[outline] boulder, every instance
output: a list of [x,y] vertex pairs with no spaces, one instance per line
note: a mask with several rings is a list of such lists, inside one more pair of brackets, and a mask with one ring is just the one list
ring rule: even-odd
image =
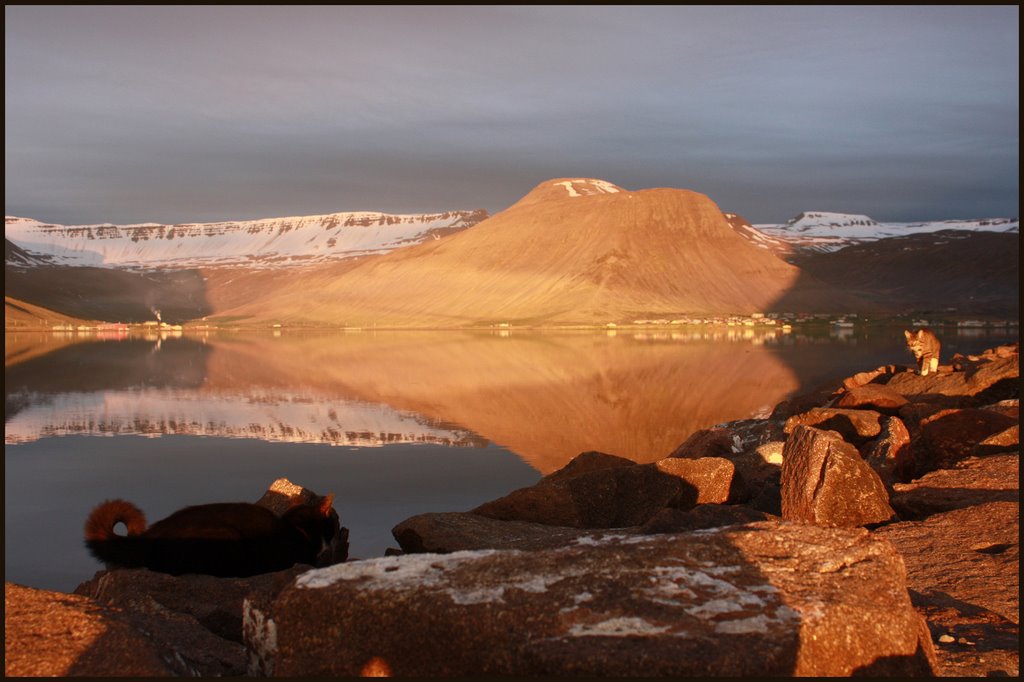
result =
[[786,420],[784,430],[786,434],[791,434],[798,425],[811,426],[823,430],[837,431],[845,441],[858,445],[863,445],[868,441],[878,437],[881,431],[881,423],[882,415],[873,410],[826,408],[814,408],[806,412],[795,415]]
[[891,505],[903,521],[923,519],[934,514],[991,502],[1019,502],[1019,455],[1015,453],[980,457],[970,457],[958,462],[955,468],[936,470],[908,483],[896,483],[890,496]]
[[548,549],[569,544],[580,537],[594,534],[593,530],[570,527],[562,527],[519,521],[504,521],[464,512],[449,512],[445,513],[425,513],[404,520],[393,528],[392,533],[405,553],[449,553],[457,551],[485,549],[510,549],[529,550]]
[[903,472],[912,469],[910,450],[910,435],[902,421],[897,417],[882,417],[880,436],[862,447],[860,451],[863,458],[879,476],[887,490],[891,490],[892,486],[896,480],[901,479]]
[[1020,655],[1020,504],[1016,502],[987,502],[932,515],[921,521],[903,521],[877,529],[873,535],[890,542],[903,556],[913,605],[926,617],[942,667],[941,674],[948,676],[1018,676]]
[[742,495],[742,484],[737,475],[736,466],[729,459],[718,457],[705,457],[693,459],[673,458],[669,457],[655,462],[654,467],[661,473],[675,477],[684,482],[683,494],[670,504],[682,508],[690,508],[698,504],[723,503],[739,499]]
[[809,392],[788,398],[776,405],[771,414],[769,419],[783,421],[792,416],[806,412],[812,408],[831,405],[844,386],[842,379],[828,382]]
[[988,355],[983,354],[981,361],[964,367],[964,371],[943,371],[925,376],[910,372],[895,375],[886,385],[914,402],[936,402],[953,407],[976,406],[1019,396],[1019,355],[1015,352],[1009,352],[1003,356],[991,351]]
[[974,454],[983,455],[996,454],[1002,452],[1019,450],[1019,424],[1015,423],[1007,429],[993,434],[987,437],[978,444],[973,450]]
[[763,523],[693,533],[580,539],[574,546],[531,552],[486,550],[439,555],[411,555],[345,563],[306,573],[271,602],[249,601],[246,605],[246,643],[250,656],[249,673],[285,676],[351,676],[374,673],[401,676],[508,675],[711,676],[931,674],[935,657],[905,588],[902,561],[889,544],[875,540],[864,530]]
[[543,479],[533,486],[516,490],[501,498],[483,504],[472,510],[472,513],[498,520],[512,520],[579,528],[601,528],[624,527],[640,525],[661,509],[676,503],[681,499],[692,500],[691,505],[696,503],[697,493],[696,488],[677,476],[664,473],[654,465],[615,466],[586,471],[580,474]]
[[786,443],[781,474],[781,508],[783,519],[827,526],[860,526],[888,521],[895,514],[888,503],[888,494],[878,475],[862,458],[854,446],[844,441],[838,433],[797,424]]
[[668,456],[675,458],[723,457],[739,452],[741,448],[741,441],[730,434],[726,428],[718,427],[714,428],[698,430]]
[[[670,458],[697,459],[703,457],[702,453],[718,452],[717,456],[731,461],[736,470],[736,481],[731,490],[729,502],[746,502],[761,497],[769,496],[772,489],[777,490],[782,454],[786,436],[781,422],[774,420],[758,420],[754,419],[729,422],[707,430],[697,432],[672,454]],[[718,449],[707,447],[696,447],[696,443],[711,441],[719,443]]]
[[991,611],[1019,624],[1019,504],[1015,502],[988,502],[930,516],[922,521],[907,521],[891,524],[873,531],[876,537],[887,540],[903,555],[906,567],[908,587],[922,594],[935,594],[940,592],[968,605]]
[[769,514],[744,505],[700,504],[690,510],[667,508],[657,513],[640,528],[639,532],[647,534],[660,533],[676,533],[772,520],[776,518]]
[[850,388],[838,398],[835,404],[835,408],[856,409],[869,409],[886,414],[895,415],[901,407],[909,402],[906,398],[891,388],[883,384],[868,384],[863,386],[857,386]]
[[157,609],[130,611],[96,602],[86,597],[42,590],[5,583],[5,674],[9,676],[86,676],[109,677],[140,676],[198,676],[241,675],[245,670],[245,657],[241,645],[221,640],[187,617],[162,613]]
[[593,471],[619,467],[630,467],[635,466],[636,462],[625,458],[596,451],[588,451],[579,454],[560,469],[545,476],[543,480],[552,481],[561,480]]
[[79,585],[73,593],[126,610],[150,610],[157,608],[163,612],[188,616],[216,636],[232,642],[242,643],[242,603],[249,594],[274,595],[301,573],[312,567],[297,565],[283,571],[246,578],[225,578],[194,574],[178,576],[142,569],[120,569],[97,572],[94,578]]
[[909,590],[914,608],[925,618],[935,648],[939,674],[945,677],[1019,677],[1019,628],[1018,624],[990,610],[961,601],[939,590],[920,592]]
[[[995,435],[995,443],[1004,438],[1008,442],[1012,440],[1012,428],[1017,425],[1013,418],[995,411],[975,408],[941,410],[924,418],[918,423],[918,435],[912,441],[911,455],[913,462],[913,473],[915,477],[937,469],[954,467],[958,461],[977,453],[980,445],[983,449],[986,440]],[[998,451],[1011,446],[996,446],[992,449]]]

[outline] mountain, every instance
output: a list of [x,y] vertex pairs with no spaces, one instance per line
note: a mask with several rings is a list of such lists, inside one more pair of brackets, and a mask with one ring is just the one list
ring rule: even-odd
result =
[[[185,268],[218,265],[244,265],[254,267],[306,264],[385,252],[398,247],[435,239],[467,228],[486,218],[486,210],[410,215],[395,215],[376,212],[359,212],[214,223],[113,225],[109,224],[70,226],[46,224],[33,219],[6,216],[5,237],[23,252],[27,250],[58,265],[117,267],[162,267]],[[5,252],[6,262],[11,262],[12,251]]]
[[761,233],[765,239],[780,240],[788,245],[789,255],[784,257],[790,262],[799,262],[800,257],[806,254],[836,251],[850,245],[890,238],[922,233],[933,233],[942,230],[958,230],[1011,233],[1019,233],[1019,218],[1001,218],[915,222],[894,222],[880,223],[865,215],[822,212],[802,212],[782,225],[767,224],[747,225],[749,229]]
[[1017,232],[1000,232],[945,229],[933,232],[926,231],[856,243],[836,251],[803,253],[798,261],[802,270],[834,286],[843,288],[861,297],[925,313],[966,313],[1016,317],[1019,313],[1019,236]]
[[40,306],[35,305],[5,294],[5,327],[7,331],[50,329],[57,325],[64,327],[76,327],[80,325],[93,325],[95,321],[68,316]]
[[748,313],[766,311],[785,297],[787,309],[826,310],[863,308],[864,304],[817,281],[735,233],[711,198],[689,190],[660,188],[630,192],[600,179],[562,178],[543,182],[509,208],[450,238],[421,244],[340,268],[331,264],[306,272],[301,281],[285,283],[282,288],[222,313],[224,317],[250,322],[327,323],[354,326],[459,326],[501,323],[520,324],[599,324],[695,313]]

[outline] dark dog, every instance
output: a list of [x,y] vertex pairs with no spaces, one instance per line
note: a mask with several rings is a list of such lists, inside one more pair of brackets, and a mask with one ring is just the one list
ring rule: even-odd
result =
[[[175,575],[195,573],[226,577],[244,577],[285,569],[297,563],[316,565],[320,557],[326,554],[340,531],[339,517],[332,507],[332,494],[309,505],[297,503],[279,517],[265,507],[248,503],[218,503],[186,507],[147,528],[144,515],[135,505],[124,500],[108,500],[94,509],[85,523],[85,543],[93,556],[113,567],[140,567]],[[128,535],[118,535],[113,531],[117,523],[124,523]]]

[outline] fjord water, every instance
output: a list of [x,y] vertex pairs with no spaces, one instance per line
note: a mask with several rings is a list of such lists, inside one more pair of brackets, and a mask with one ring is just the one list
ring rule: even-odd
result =
[[[335,492],[335,507],[351,533],[351,557],[378,556],[395,544],[389,530],[403,518],[429,511],[463,511],[532,483],[584,451],[596,450],[644,462],[663,458],[695,430],[725,421],[766,415],[778,401],[830,379],[885,364],[911,364],[900,327],[806,334],[743,328],[687,328],[681,331],[579,332],[452,332],[246,333],[112,338],[7,333],[5,356],[5,579],[30,586],[69,591],[102,567],[83,549],[81,528],[91,507],[107,498],[131,499],[153,522],[186,505],[220,501],[256,501],[271,482],[282,476],[322,494]],[[1017,339],[1015,335],[977,331],[970,335],[943,334],[943,360]]]

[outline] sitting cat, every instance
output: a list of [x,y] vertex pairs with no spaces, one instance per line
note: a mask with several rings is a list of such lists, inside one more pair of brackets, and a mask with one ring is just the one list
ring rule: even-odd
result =
[[905,335],[908,348],[916,358],[921,376],[925,376],[932,372],[937,372],[941,343],[934,333],[929,328],[922,328],[914,332],[905,329]]
[[[296,504],[279,517],[267,508],[251,503],[214,503],[187,507],[148,527],[143,513],[133,504],[124,500],[107,500],[92,511],[85,524],[85,545],[97,559],[117,567],[142,567],[169,574],[199,573],[223,577],[244,577],[285,569],[297,563],[315,565],[339,531],[339,518],[332,508],[332,494],[311,505]],[[115,534],[114,529],[117,523],[124,523],[128,535]]]

